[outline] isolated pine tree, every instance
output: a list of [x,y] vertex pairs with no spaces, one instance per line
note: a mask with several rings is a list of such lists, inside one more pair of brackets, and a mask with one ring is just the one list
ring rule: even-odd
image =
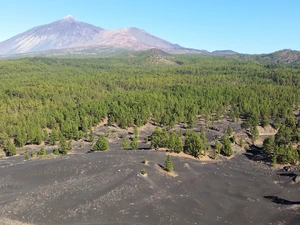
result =
[[104,135],[101,135],[98,139],[94,146],[93,145],[93,150],[96,151],[103,151],[108,150],[108,142]]
[[170,155],[168,155],[165,162],[165,169],[168,173],[169,172],[173,171],[173,163]]

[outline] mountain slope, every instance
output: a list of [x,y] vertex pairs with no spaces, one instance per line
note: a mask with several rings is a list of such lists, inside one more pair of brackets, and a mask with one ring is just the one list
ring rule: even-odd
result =
[[116,30],[108,30],[78,21],[70,15],[62,19],[46,25],[35,27],[25,32],[15,36],[3,42],[0,42],[0,55],[10,55],[18,53],[25,53],[40,52],[49,50],[64,49],[76,48],[80,47],[84,48],[102,46],[109,46],[117,48],[126,48],[132,50],[143,50],[152,48],[156,48],[170,50],[184,50],[185,48],[174,44],[152,35],[143,30],[136,28],[124,28]]
[[290,63],[299,62],[300,60],[300,52],[298,51],[286,49],[278,51],[277,51],[273,53],[259,55],[259,56],[255,58],[262,61],[274,62],[279,63]]
[[232,58],[236,59],[247,60],[253,60],[261,62],[270,63],[281,63],[285,64],[298,63],[300,62],[300,51],[293,50],[287,49],[283,49],[285,50],[282,50],[267,54],[256,54],[252,55],[248,54],[237,54],[232,56]]
[[143,30],[136,28],[124,28],[116,30],[104,30],[102,33],[101,39],[94,44],[104,46],[127,47],[131,49],[142,50],[151,48],[168,49],[172,50],[181,49],[185,49],[180,46],[176,45],[157,37],[150,34]]
[[76,47],[93,43],[98,39],[101,35],[102,28],[78,21],[71,16],[67,16],[67,17],[49,24],[35,27],[25,32],[15,36],[5,41],[0,43],[0,55],[21,53],[25,53],[42,51],[52,49],[56,49],[69,48]]

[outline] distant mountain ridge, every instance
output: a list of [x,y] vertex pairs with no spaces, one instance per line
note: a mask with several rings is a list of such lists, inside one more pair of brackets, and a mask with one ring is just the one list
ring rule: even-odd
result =
[[289,49],[284,49],[272,53],[264,54],[252,54],[254,55],[246,54],[241,54],[233,55],[232,57],[236,59],[245,60],[255,60],[260,62],[269,63],[281,63],[285,64],[298,63],[300,62],[300,51],[293,50]]
[[[38,26],[26,31],[0,43],[0,55],[28,54],[49,51],[66,49],[74,49],[78,52],[78,48],[83,49],[99,48],[99,46],[133,50],[145,50],[153,48],[179,53],[192,53],[211,54],[207,51],[188,48],[185,48],[177,44],[173,44],[156,36],[152,35],[141,29],[132,27],[130,28],[123,28],[115,30],[109,30],[76,20],[73,16],[69,15],[61,19],[53,22],[49,24]],[[232,51],[225,53],[228,54],[236,54]],[[221,56],[224,52],[220,51]],[[69,53],[73,51],[68,50]]]
[[289,63],[300,62],[300,52],[298,51],[288,49],[284,49],[284,50],[277,51],[273,53],[267,54],[262,54],[255,57],[262,61],[270,61],[278,63]]

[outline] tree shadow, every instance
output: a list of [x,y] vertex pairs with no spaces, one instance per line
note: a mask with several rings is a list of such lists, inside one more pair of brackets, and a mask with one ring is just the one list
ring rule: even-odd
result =
[[277,175],[285,177],[293,177],[293,178],[298,175],[296,174],[292,172],[293,173],[278,173]]
[[164,170],[165,170],[165,167],[163,165],[159,164],[157,165]]
[[263,149],[254,145],[250,145],[248,150],[245,151],[247,152],[243,154],[250,160],[255,161],[262,161],[266,163],[269,163],[271,161],[270,156],[263,151]]
[[148,150],[147,151],[152,149],[149,147],[142,147],[144,148],[139,148],[137,149],[141,151],[146,150],[144,151]]
[[277,204],[284,205],[300,205],[300,201],[291,201],[277,197],[278,196],[264,196],[264,198],[269,199],[273,202]]

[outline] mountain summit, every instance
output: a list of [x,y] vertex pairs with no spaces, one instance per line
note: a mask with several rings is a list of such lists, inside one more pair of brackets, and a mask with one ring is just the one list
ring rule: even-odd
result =
[[102,28],[78,21],[70,15],[68,16],[49,24],[35,27],[25,32],[15,36],[5,41],[0,43],[0,54],[3,55],[21,53],[35,52],[53,49],[71,48],[94,43],[101,35]]
[[156,48],[166,50],[182,50],[186,49],[178,45],[174,44],[152,35],[143,30],[136,28],[124,28],[116,30],[106,30],[102,28],[76,20],[73,16],[69,15],[61,19],[45,25],[35,27],[23,33],[17,35],[7,40],[0,43],[0,55],[10,55],[18,53],[27,53],[44,51],[49,50],[83,47],[109,46],[118,48],[122,48],[134,50],[143,50],[152,48]]

